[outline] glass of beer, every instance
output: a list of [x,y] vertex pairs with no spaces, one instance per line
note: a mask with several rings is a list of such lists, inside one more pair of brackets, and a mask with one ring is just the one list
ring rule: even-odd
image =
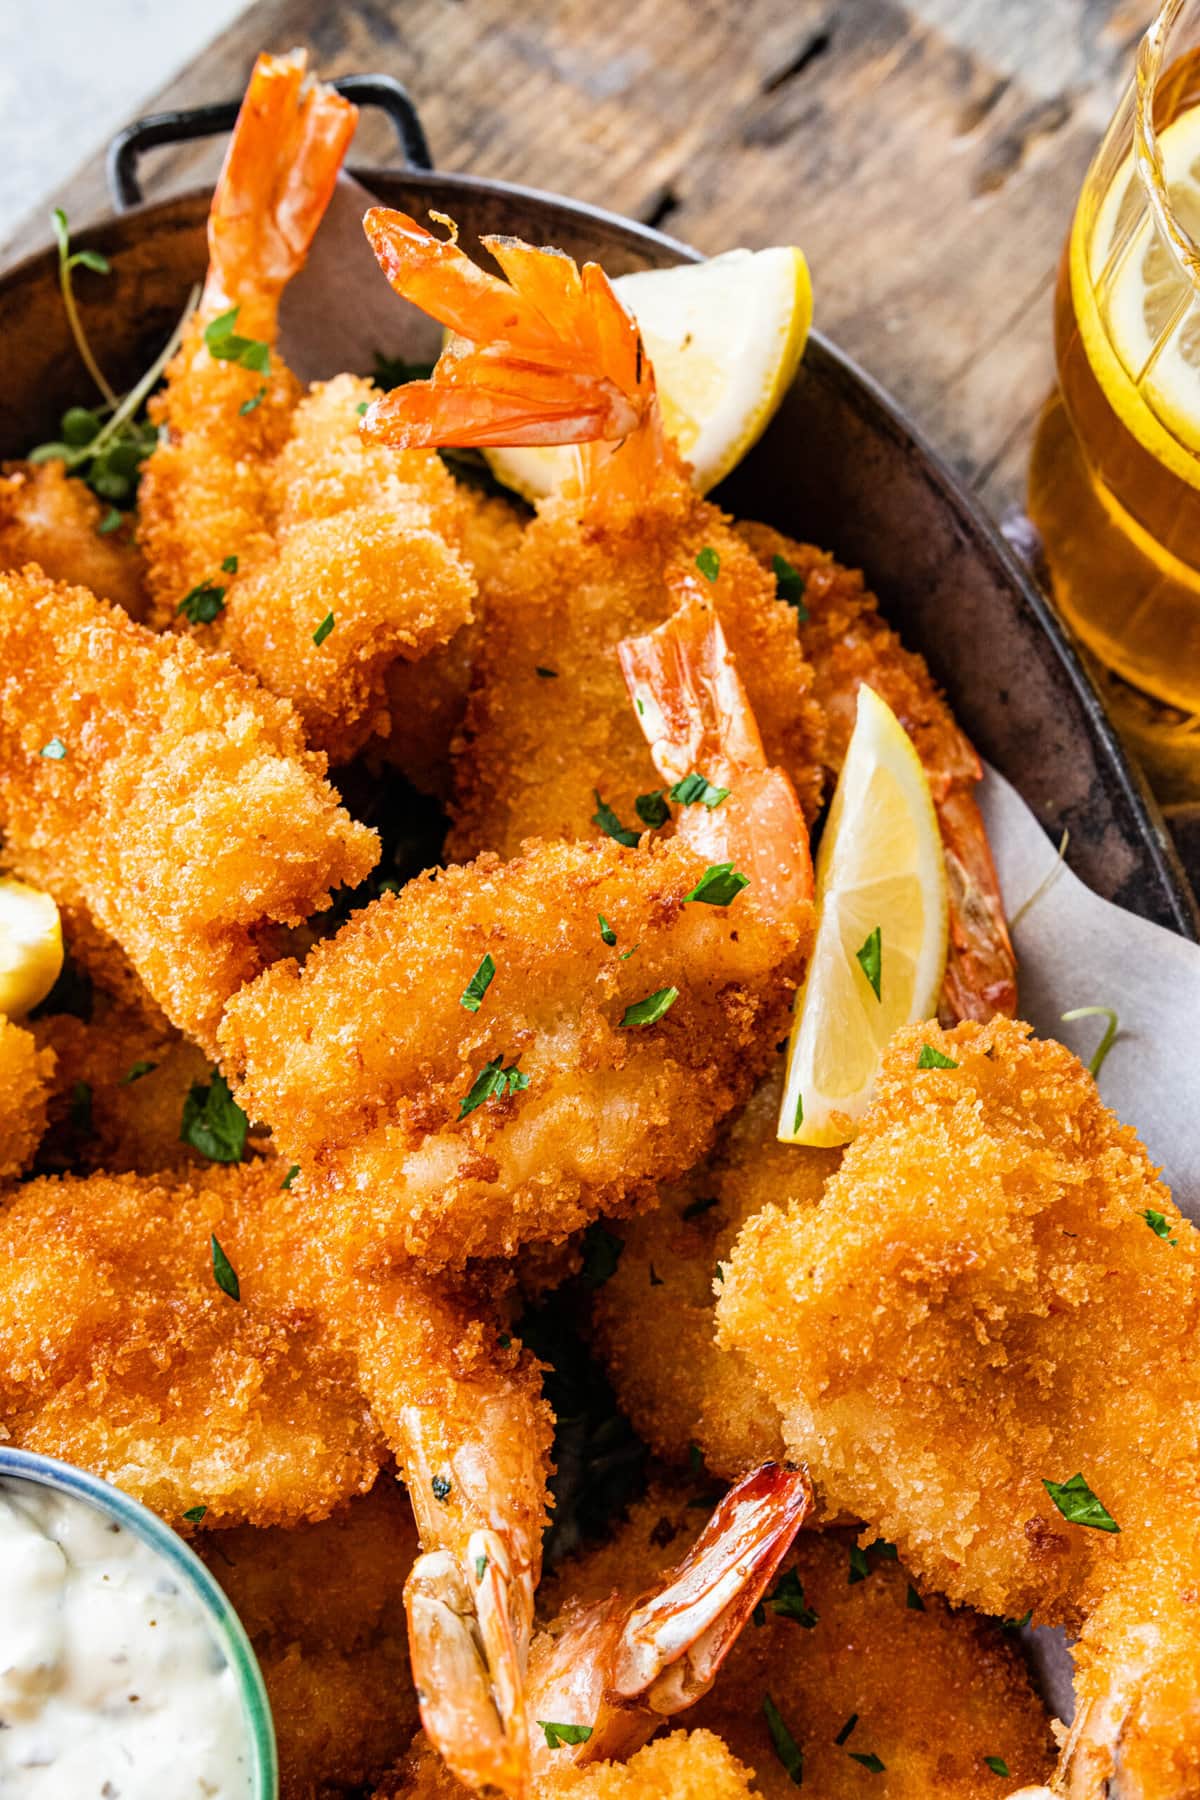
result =
[[1134,79],[1093,161],[1080,196],[1057,282],[1055,337],[1059,384],[1039,423],[1030,471],[1029,511],[1041,534],[1058,604],[1098,660],[1147,695],[1189,714],[1200,714],[1200,0],[1168,0],[1140,45]]

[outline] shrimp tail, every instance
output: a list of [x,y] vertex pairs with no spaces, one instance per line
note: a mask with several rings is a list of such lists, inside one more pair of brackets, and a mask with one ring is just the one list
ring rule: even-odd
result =
[[306,54],[301,48],[283,56],[260,55],[255,64],[217,182],[208,223],[209,269],[201,310],[210,316],[228,307],[256,299],[273,303],[302,265],[329,201],[357,119],[357,109],[328,86],[305,80]]
[[970,789],[952,788],[937,804],[949,894],[950,943],[939,1008],[943,1021],[950,1024],[969,1019],[985,1022],[997,1013],[1015,1017],[1017,1002],[1016,961],[1005,917],[997,873],[977,801]]
[[653,372],[636,326],[598,264],[579,266],[561,251],[531,247],[514,238],[488,236],[480,240],[502,270],[502,278],[483,270],[451,239],[438,238],[404,214],[378,206],[367,211],[363,229],[392,288],[443,324],[454,334],[427,381],[409,383],[372,403],[361,425],[364,438],[396,447],[583,444],[585,490],[615,457],[627,482],[650,478],[666,453]]
[[646,635],[621,641],[618,653],[625,680],[658,772],[667,783],[676,784],[690,774],[702,774],[710,784],[728,789],[728,797],[716,806],[685,805],[679,817],[678,831],[713,862],[732,861],[748,878],[756,902],[774,917],[785,918],[806,911],[814,890],[808,830],[795,789],[785,771],[768,765],[757,725],[718,616],[689,570],[678,570],[667,578],[679,606],[666,622]]

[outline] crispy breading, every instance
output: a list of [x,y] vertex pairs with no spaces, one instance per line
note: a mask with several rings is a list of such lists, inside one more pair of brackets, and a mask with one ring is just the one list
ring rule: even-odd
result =
[[683,1463],[695,1444],[711,1471],[733,1481],[761,1462],[785,1456],[776,1406],[759,1387],[743,1354],[716,1345],[714,1271],[729,1255],[743,1223],[767,1205],[817,1204],[827,1177],[837,1166],[841,1153],[780,1143],[775,1136],[784,1067],[778,1061],[709,1160],[698,1166],[683,1184],[661,1192],[658,1206],[618,1227],[623,1246],[614,1275],[594,1293],[592,1321],[597,1346],[623,1411],[657,1456]]
[[52,1049],[40,1046],[31,1031],[0,1015],[0,1181],[8,1182],[22,1173],[32,1160],[45,1130],[56,1060]]
[[[750,1800],[759,1789],[751,1784],[753,1772],[740,1763],[711,1731],[678,1731],[648,1744],[626,1763],[600,1763],[583,1767],[571,1766],[536,1778],[530,1800]],[[397,1774],[380,1787],[375,1800],[457,1800],[468,1791],[441,1762],[421,1737]]]
[[[507,866],[490,857],[416,881],[355,914],[334,940],[316,946],[303,967],[283,962],[241,991],[228,1009],[221,1034],[226,1067],[243,1073],[238,1097],[248,1113],[270,1124],[278,1145],[320,1185],[325,1230],[340,1229],[351,1254],[366,1262],[407,1252],[441,1265],[484,1254],[509,1255],[528,1238],[562,1238],[603,1211],[629,1210],[650,1198],[656,1181],[678,1178],[704,1152],[721,1118],[743,1099],[785,1025],[791,992],[808,946],[809,913],[796,925],[766,920],[746,893],[728,907],[685,903],[705,865],[681,839],[626,849],[614,844],[534,844]],[[626,1008],[671,986],[679,998],[657,1024],[621,1027]],[[461,1105],[490,1062],[520,1074],[463,1118]],[[496,974],[478,1011],[467,1011],[460,999],[486,953]],[[619,949],[601,939],[598,912],[612,924]]]
[[635,798],[661,785],[627,694],[616,652],[618,641],[657,626],[674,610],[665,577],[675,567],[694,570],[695,558],[705,548],[719,556],[720,569],[711,591],[771,762],[789,773],[811,821],[820,797],[821,719],[811,695],[811,673],[799,648],[795,610],[775,596],[774,578],[761,569],[720,512],[679,483],[667,483],[647,506],[575,517],[568,504],[547,504],[525,531],[518,551],[499,574],[496,603],[487,610],[461,747],[458,752],[449,856],[462,860],[487,848],[510,858],[525,837],[593,839],[597,791],[627,826],[637,827]]
[[5,464],[0,475],[0,569],[15,570],[35,561],[50,579],[84,587],[141,619],[146,606],[143,565],[128,522],[121,522],[111,531],[100,529],[109,511],[80,479],[67,475],[64,463],[53,461],[40,464]]
[[[243,1521],[271,1524],[323,1517],[339,1501],[370,1486],[384,1453],[348,1356],[334,1349],[313,1312],[293,1292],[292,1262],[272,1222],[281,1166],[262,1160],[190,1176],[43,1178],[20,1188],[0,1216],[0,1414],[10,1442],[79,1463],[140,1497],[179,1529],[186,1511],[203,1505],[206,1525]],[[238,1276],[241,1300],[231,1298],[214,1280],[214,1235]]]
[[4,670],[0,727],[0,816],[6,838],[30,879],[86,902],[100,928],[115,938],[174,1024],[210,1047],[224,1002],[267,960],[271,924],[296,924],[328,904],[334,887],[361,881],[376,860],[377,839],[343,812],[325,779],[325,759],[305,748],[294,713],[227,662],[186,641],[159,638],[84,590],[56,586],[33,569],[0,578],[0,649]]

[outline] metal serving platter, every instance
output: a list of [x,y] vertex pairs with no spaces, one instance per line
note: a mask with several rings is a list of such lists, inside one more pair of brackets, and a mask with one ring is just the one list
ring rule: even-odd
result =
[[[812,334],[800,374],[764,439],[715,497],[728,508],[829,548],[843,561],[862,568],[904,641],[924,654],[975,746],[1015,785],[1055,839],[1069,826],[1071,865],[1098,893],[1192,938],[1200,937],[1197,906],[1155,803],[1125,754],[1062,623],[993,525],[883,391],[819,333]],[[109,168],[118,215],[74,240],[109,257],[114,275],[89,293],[88,330],[111,376],[131,383],[158,351],[206,264],[204,227],[211,193],[199,189],[162,202],[141,204],[135,168],[144,149],[229,129],[237,106],[233,103],[139,121],[114,142]],[[403,89],[386,77],[364,77],[337,84],[361,103],[381,105],[394,119],[407,166],[354,171],[385,202],[420,216],[431,208],[453,215],[468,246],[482,232],[512,234],[599,261],[612,275],[696,258],[695,251],[659,233],[589,206],[499,182],[432,171],[417,115]],[[0,280],[0,457],[19,457],[29,445],[56,435],[60,412],[87,392],[58,296],[56,255],[48,250],[17,265]]]

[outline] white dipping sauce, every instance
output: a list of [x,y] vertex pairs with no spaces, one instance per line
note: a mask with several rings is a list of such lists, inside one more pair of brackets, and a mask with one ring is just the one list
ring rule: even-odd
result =
[[236,1679],[198,1598],[150,1546],[86,1502],[30,1481],[0,1477],[0,1798],[7,1800],[250,1800],[253,1791],[248,1731]]

